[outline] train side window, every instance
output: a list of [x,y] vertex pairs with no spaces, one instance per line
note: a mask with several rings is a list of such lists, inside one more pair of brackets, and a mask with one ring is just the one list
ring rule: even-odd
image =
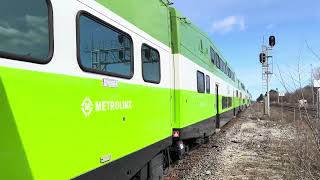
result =
[[226,72],[226,74],[229,78],[229,72],[227,64],[226,66],[226,70],[225,68]]
[[220,58],[220,68],[223,73],[224,71],[224,64],[222,60]]
[[144,81],[154,83],[160,83],[161,74],[160,71],[160,56],[159,52],[155,49],[143,43],[141,51],[142,61],[142,73]]
[[215,64],[218,69],[218,55],[219,54],[215,53],[215,58],[214,56],[215,60]]
[[48,63],[51,59],[53,55],[53,37],[52,14],[52,8],[50,0],[30,0],[26,1],[16,0],[12,0],[8,1],[0,1],[0,37],[1,41],[0,46],[0,57],[16,60],[44,64]]
[[210,47],[210,53],[211,61],[214,65],[215,63],[215,54],[216,54],[212,47]]
[[222,72],[225,73],[225,64],[221,59],[221,65],[222,63],[221,68]]
[[197,89],[199,93],[205,93],[205,80],[204,73],[203,73],[199,71],[197,71]]
[[200,50],[202,53],[204,48],[203,47],[203,40],[201,38],[200,43]]
[[222,99],[222,109],[226,109],[227,107],[227,97],[223,96]]
[[86,12],[81,11],[78,15],[77,44],[78,48],[78,59],[81,69],[85,71],[95,73],[102,74],[129,79],[133,77],[133,43],[131,37],[126,33],[116,28],[96,17]]
[[221,62],[219,55],[217,54],[216,58],[217,64],[217,68],[220,69],[221,67],[220,68]]
[[210,76],[208,75],[206,75],[206,93],[210,94]]
[[230,97],[224,97],[223,95],[222,100],[222,108],[224,109],[232,107],[232,98]]
[[221,58],[221,65],[222,63],[221,67],[223,74],[225,71],[225,65],[223,60]]
[[225,68],[225,73],[228,77],[228,67],[226,63]]

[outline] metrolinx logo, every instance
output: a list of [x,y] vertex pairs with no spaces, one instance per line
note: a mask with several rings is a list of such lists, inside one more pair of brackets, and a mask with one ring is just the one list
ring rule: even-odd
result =
[[86,97],[83,101],[81,105],[81,109],[85,117],[89,117],[92,113],[93,111],[96,112],[108,112],[126,110],[131,110],[132,108],[132,101],[130,100],[107,100],[93,101],[88,97]]
[[85,116],[86,117],[90,116],[91,112],[92,114],[93,108],[93,104],[90,98],[88,97],[86,97],[83,101],[81,105],[82,108],[81,109],[83,113]]

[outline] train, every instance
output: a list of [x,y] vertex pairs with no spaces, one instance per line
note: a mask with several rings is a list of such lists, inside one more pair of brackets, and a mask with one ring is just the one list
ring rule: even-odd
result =
[[166,0],[63,0],[2,0],[0,4],[0,153],[0,180],[130,180],[146,180],[161,179],[172,154],[176,154],[181,159],[188,148],[189,141],[202,139],[204,143],[214,132],[250,105],[251,95],[228,62],[224,58],[211,38],[175,8]]

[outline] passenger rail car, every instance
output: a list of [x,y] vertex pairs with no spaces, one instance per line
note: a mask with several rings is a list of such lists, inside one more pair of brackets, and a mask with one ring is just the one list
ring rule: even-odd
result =
[[243,84],[236,78],[235,73],[228,62],[223,57],[212,41],[209,37],[174,8],[170,8],[173,56],[175,77],[174,85],[175,93],[175,117],[173,122],[174,142],[179,155],[184,152],[183,148],[185,143],[184,140],[199,138],[206,138],[213,134],[216,127],[218,128],[226,123],[244,109],[248,103],[248,93]]
[[229,119],[249,105],[249,93],[235,75],[231,67],[222,57],[218,50],[206,35],[169,5],[168,1],[156,0],[91,0],[71,0],[67,1],[57,0],[2,0],[0,4],[0,170],[0,179],[7,180],[93,180],[162,179],[163,169],[168,159],[169,150],[183,154],[184,147],[188,145],[185,140],[209,137],[224,119]]

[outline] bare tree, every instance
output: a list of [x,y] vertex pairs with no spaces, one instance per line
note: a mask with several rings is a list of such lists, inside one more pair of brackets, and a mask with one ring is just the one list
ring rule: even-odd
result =
[[313,47],[312,49],[310,45],[309,47],[309,44],[307,40],[305,41],[306,43],[307,48],[320,62],[320,57],[313,49]]

